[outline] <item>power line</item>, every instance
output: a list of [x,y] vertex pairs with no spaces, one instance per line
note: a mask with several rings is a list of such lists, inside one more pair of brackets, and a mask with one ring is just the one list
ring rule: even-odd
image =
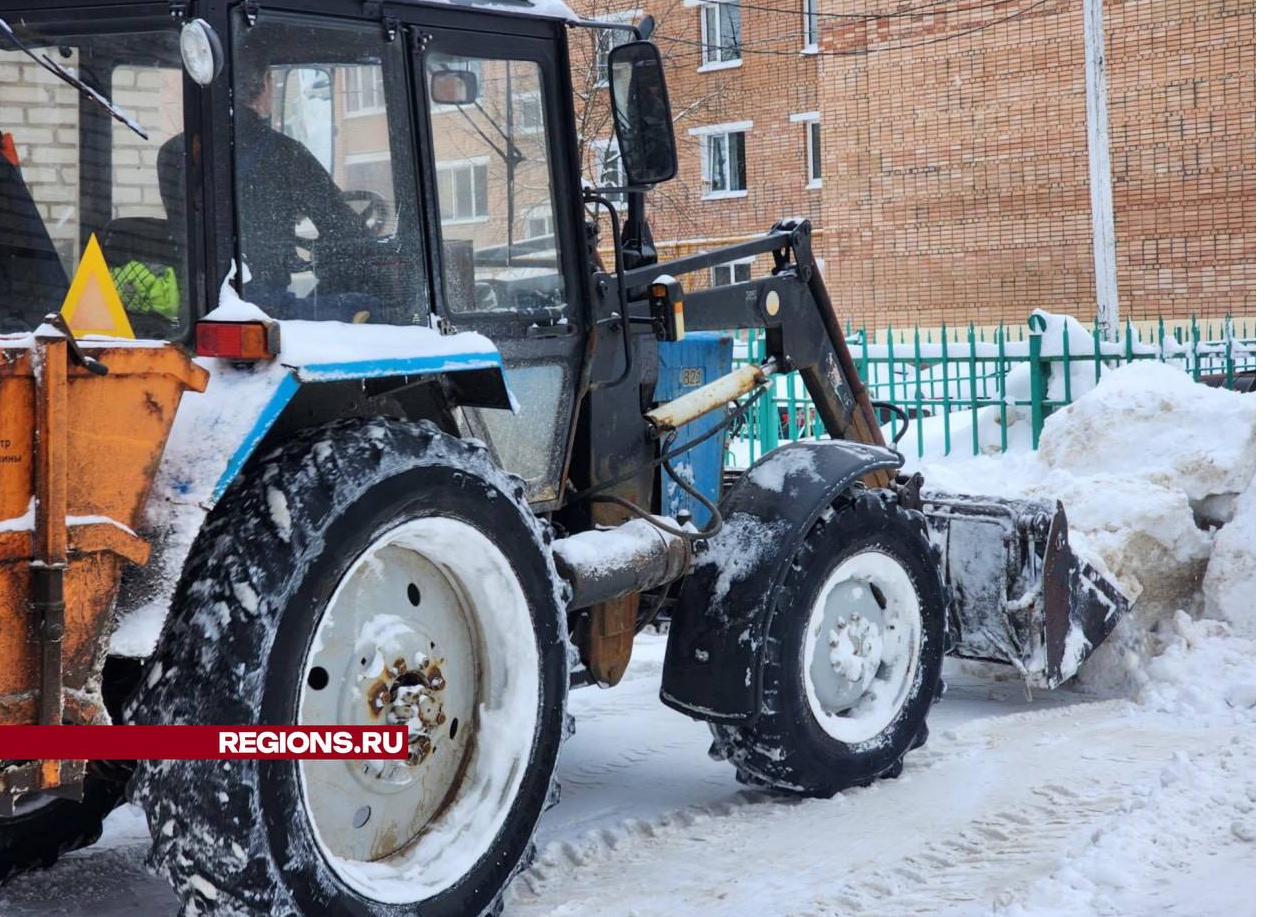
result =
[[[892,45],[880,48],[863,48],[858,50],[838,51],[819,50],[818,54],[824,56],[860,56],[897,50],[917,48],[949,41],[995,27],[1030,12],[1052,0],[1037,0],[1033,4],[1007,15],[967,29],[923,41]],[[794,57],[801,58],[806,56],[803,52],[756,48],[749,43],[738,45],[739,51],[759,55]],[[658,35],[656,41],[703,48],[720,48],[722,45]],[[772,42],[803,38],[802,32],[796,32],[757,40],[761,42]],[[998,0],[990,5],[999,5],[1015,0]]]
[[[838,13],[817,11],[813,14],[816,19],[849,20],[849,21],[911,18],[920,19],[943,12],[948,13],[958,13],[997,7],[1014,0],[988,0],[948,10],[934,9],[964,0],[932,0],[926,3],[905,9],[888,12]],[[754,11],[790,14],[802,18],[808,15],[804,9],[783,8],[733,0],[717,0],[717,5],[728,5]]]

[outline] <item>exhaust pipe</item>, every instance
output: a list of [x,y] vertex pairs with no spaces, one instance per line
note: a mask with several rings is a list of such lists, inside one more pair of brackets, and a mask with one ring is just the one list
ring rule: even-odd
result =
[[[680,578],[690,571],[693,560],[691,532],[684,530],[682,536],[672,534],[639,517],[612,529],[589,531],[555,541],[552,547],[556,566],[561,576],[572,585],[572,597],[568,607],[570,611],[589,607],[627,595],[655,589]],[[657,517],[666,526],[677,527],[671,519]]]

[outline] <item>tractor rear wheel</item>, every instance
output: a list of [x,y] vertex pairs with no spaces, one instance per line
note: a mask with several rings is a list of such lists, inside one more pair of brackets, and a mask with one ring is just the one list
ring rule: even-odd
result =
[[899,506],[893,493],[856,488],[845,491],[822,515],[805,538],[781,584],[770,584],[782,597],[775,605],[767,633],[761,711],[746,725],[713,724],[714,752],[735,764],[741,782],[811,796],[829,796],[842,789],[901,773],[905,753],[927,740],[926,717],[939,685],[945,626],[945,601],[922,517]]
[[145,808],[154,840],[152,859],[177,889],[186,914],[214,913],[471,917],[497,909],[503,889],[526,860],[537,821],[550,796],[563,729],[566,676],[565,595],[547,547],[548,530],[531,514],[520,482],[494,467],[484,446],[445,435],[431,424],[350,420],[322,428],[264,459],[226,495],[194,546],[168,626],[130,712],[133,722],[409,725],[409,761],[143,761],[133,784],[133,798]]

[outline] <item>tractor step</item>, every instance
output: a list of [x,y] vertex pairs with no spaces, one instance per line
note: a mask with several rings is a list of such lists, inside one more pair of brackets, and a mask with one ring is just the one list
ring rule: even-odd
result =
[[1032,687],[1055,687],[1070,678],[1130,608],[1130,602],[1112,581],[1072,550],[1064,507],[1056,500],[1016,500],[923,492],[924,510],[933,543],[940,548],[943,578],[950,591],[950,656],[1012,664]]

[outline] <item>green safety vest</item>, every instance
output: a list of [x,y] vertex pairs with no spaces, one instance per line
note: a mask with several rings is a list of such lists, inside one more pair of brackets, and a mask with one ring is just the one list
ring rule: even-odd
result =
[[127,311],[137,313],[154,313],[172,322],[178,320],[180,307],[180,293],[174,268],[168,267],[159,268],[156,273],[140,261],[133,260],[117,268],[113,268],[110,272],[121,300]]

